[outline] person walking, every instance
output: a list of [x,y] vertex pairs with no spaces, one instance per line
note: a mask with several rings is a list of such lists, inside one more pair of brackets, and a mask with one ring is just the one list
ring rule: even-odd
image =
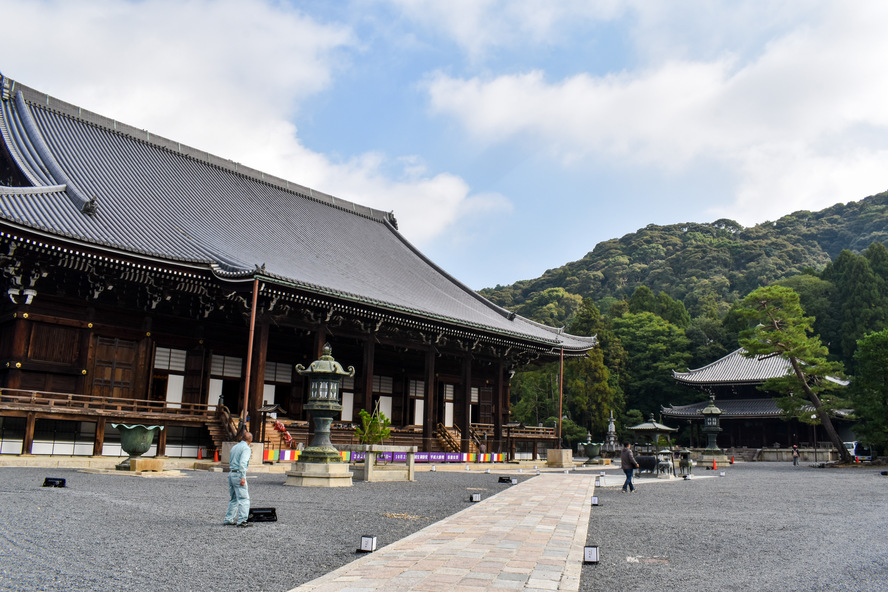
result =
[[230,449],[229,466],[230,470],[228,480],[230,495],[230,500],[223,524],[244,528],[253,526],[247,520],[249,514],[250,504],[249,492],[246,478],[246,474],[252,452],[250,447],[253,437],[249,431],[244,431],[241,435],[238,443]]
[[635,488],[632,481],[634,470],[639,467],[639,465],[634,457],[631,448],[631,444],[628,442],[624,442],[624,447],[621,453],[621,468],[626,475],[626,479],[622,487],[621,492],[625,493],[628,487],[629,492],[634,492]]
[[793,466],[798,467],[799,463],[800,453],[797,445],[793,445],[792,448],[792,456]]

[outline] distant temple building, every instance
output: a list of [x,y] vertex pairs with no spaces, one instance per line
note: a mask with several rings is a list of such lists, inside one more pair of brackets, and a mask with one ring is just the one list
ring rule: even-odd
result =
[[[812,427],[801,423],[795,419],[785,420],[773,394],[758,389],[767,379],[783,376],[792,371],[789,361],[780,356],[762,357],[747,357],[741,348],[701,368],[681,373],[673,371],[673,377],[678,383],[699,389],[709,395],[715,395],[714,403],[721,410],[720,421],[723,432],[718,435],[719,446],[723,448],[736,448],[789,447],[795,444],[807,443],[812,439],[822,440],[826,436],[812,431]],[[691,405],[661,407],[663,417],[695,423],[703,421],[702,411],[710,402],[708,399]],[[837,423],[837,430],[848,429]]]
[[594,338],[572,336],[525,319],[484,299],[436,266],[400,235],[394,216],[280,179],[68,104],[0,75],[0,291],[0,453],[101,455],[116,436],[111,422],[164,425],[157,452],[171,456],[195,456],[198,446],[229,439],[232,422],[245,407],[253,432],[261,433],[262,408],[275,410],[295,425],[306,420],[307,382],[293,371],[295,364],[310,365],[330,342],[336,359],[358,373],[343,385],[341,426],[333,435],[345,439],[360,410],[378,407],[393,420],[395,441],[425,450],[506,452],[511,440],[552,438],[552,431],[537,433],[509,423],[509,375],[516,366],[557,356],[581,356],[594,345]]

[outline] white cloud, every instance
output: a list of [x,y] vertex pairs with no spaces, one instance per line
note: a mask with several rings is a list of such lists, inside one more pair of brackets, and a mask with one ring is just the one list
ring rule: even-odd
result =
[[334,79],[360,45],[353,31],[344,24],[323,24],[287,4],[270,0],[145,0],[133,3],[115,0],[62,1],[0,0],[0,12],[8,26],[4,27],[4,47],[17,49],[14,54],[4,52],[2,72],[22,83],[87,109],[266,172],[361,204],[397,213],[403,231],[418,244],[435,237],[480,203],[503,207],[502,198],[472,194],[464,182],[454,175],[420,173],[415,164],[404,164],[399,179],[381,173],[386,157],[370,153],[341,163],[302,144],[295,122],[304,100],[330,89]]
[[545,0],[451,0],[444,2],[437,0],[387,0],[407,18],[425,28],[439,31],[460,47],[474,60],[483,60],[489,52],[518,45],[557,44],[563,41],[558,31],[581,22],[592,22],[612,19],[626,8],[617,0],[561,0],[557,1]]
[[[880,74],[888,44],[882,25],[888,16],[888,6],[882,3],[826,4],[815,23],[809,19],[756,47],[736,53],[723,49],[702,60],[659,55],[644,67],[601,76],[579,73],[552,82],[543,71],[461,78],[438,72],[426,83],[432,111],[457,119],[478,143],[528,142],[528,149],[547,150],[566,166],[588,164],[638,170],[651,167],[661,171],[688,171],[714,160],[733,174],[737,184],[724,190],[734,195],[734,205],[720,209],[725,216],[750,219],[749,212],[788,212],[789,202],[805,209],[815,209],[884,190],[886,179],[888,79]],[[763,26],[769,30],[784,27],[785,15],[779,16],[780,26],[768,21]],[[650,13],[640,30],[653,29]]]

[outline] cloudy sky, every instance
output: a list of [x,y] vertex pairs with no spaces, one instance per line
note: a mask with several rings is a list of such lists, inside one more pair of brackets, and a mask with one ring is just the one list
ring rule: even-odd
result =
[[395,214],[403,234],[446,270],[475,289],[532,278],[586,254],[599,242],[648,225],[730,218],[748,226],[801,209],[814,210],[888,190],[888,1],[848,1],[442,0],[218,0],[0,0],[3,36],[0,73],[79,106],[310,187]]

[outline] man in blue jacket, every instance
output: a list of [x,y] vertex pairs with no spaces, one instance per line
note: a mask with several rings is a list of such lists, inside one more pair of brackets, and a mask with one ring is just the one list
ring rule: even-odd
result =
[[243,528],[253,526],[247,522],[250,506],[250,500],[246,477],[246,473],[251,456],[252,433],[244,431],[241,436],[239,442],[230,449],[229,464],[230,471],[228,479],[230,494],[230,501],[224,521],[225,525],[235,525]]

